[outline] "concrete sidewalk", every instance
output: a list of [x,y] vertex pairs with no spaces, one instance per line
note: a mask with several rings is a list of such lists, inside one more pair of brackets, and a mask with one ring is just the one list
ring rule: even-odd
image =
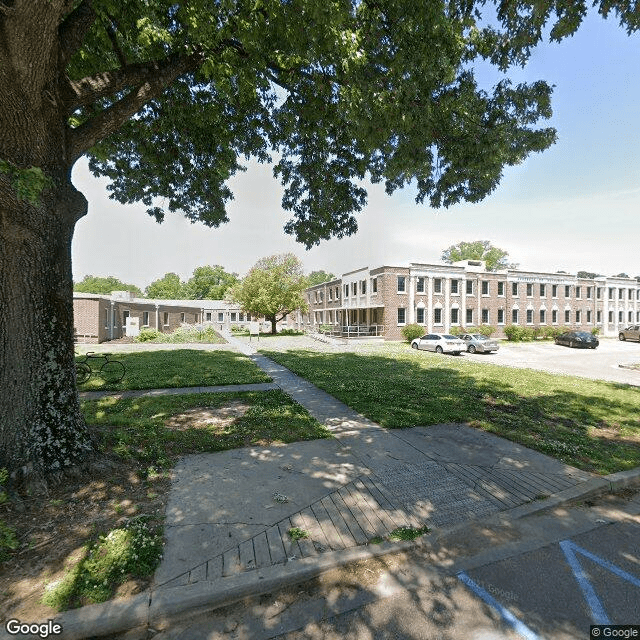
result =
[[[407,548],[420,542],[388,542],[390,534],[397,528],[428,526],[436,531],[505,513],[514,518],[570,500],[634,482],[639,473],[626,473],[603,479],[508,441],[461,424],[445,424],[389,431],[370,421],[331,396],[228,335],[229,342],[256,362],[277,385],[332,431],[334,439],[238,449],[225,452],[187,456],[176,466],[166,516],[164,558],[155,575],[153,590],[127,601],[116,601],[61,614],[65,638],[81,638],[118,632],[139,626],[162,627],[175,615],[200,608],[213,608],[311,578],[324,571],[357,560]],[[308,535],[295,541],[288,532],[297,527]]]

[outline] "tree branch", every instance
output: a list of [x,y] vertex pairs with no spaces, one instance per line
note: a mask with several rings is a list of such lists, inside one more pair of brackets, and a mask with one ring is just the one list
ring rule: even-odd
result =
[[96,19],[96,15],[90,0],[83,0],[83,2],[65,18],[59,27],[59,38],[61,45],[61,50],[62,68],[66,67],[68,61],[81,46],[89,30]]
[[109,24],[104,27],[112,44],[115,53],[122,67],[126,67],[127,63],[126,58],[117,40],[117,35],[116,30],[114,26],[115,20],[107,13],[107,19],[109,20]]
[[[67,139],[67,161],[70,166],[84,153],[99,141],[114,132],[146,103],[156,97],[178,77],[188,72],[196,70],[204,58],[200,52],[187,56],[174,56],[166,60],[163,66],[156,64],[153,74],[147,73],[145,78],[130,92],[114,104],[75,129],[68,130]],[[131,84],[132,77],[130,74],[127,85]]]

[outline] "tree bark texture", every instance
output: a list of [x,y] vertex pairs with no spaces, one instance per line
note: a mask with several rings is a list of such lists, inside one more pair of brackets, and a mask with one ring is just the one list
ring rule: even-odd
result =
[[[65,106],[60,96],[63,76],[57,33],[65,2],[29,3],[17,0],[0,22],[0,160],[8,162],[11,170],[0,171],[0,468],[9,469],[13,483],[18,483],[27,476],[39,478],[80,462],[91,449],[90,438],[80,410],[75,380],[71,243],[75,224],[87,211],[87,201],[71,184]],[[34,167],[40,168],[50,183],[33,202],[17,193],[14,174]]]

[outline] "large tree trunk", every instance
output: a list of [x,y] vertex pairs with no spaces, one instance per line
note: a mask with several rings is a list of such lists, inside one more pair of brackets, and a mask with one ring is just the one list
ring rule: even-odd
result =
[[10,198],[0,198],[0,466],[9,469],[15,485],[28,478],[44,478],[51,473],[81,462],[91,450],[90,438],[80,410],[75,380],[71,248],[72,235],[76,221],[87,212],[87,200],[67,181],[44,193],[38,206]]

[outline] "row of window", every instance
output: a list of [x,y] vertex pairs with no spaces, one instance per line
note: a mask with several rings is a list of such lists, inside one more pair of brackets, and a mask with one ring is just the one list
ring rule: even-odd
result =
[[[565,324],[573,323],[580,324],[584,321],[588,324],[593,323],[593,312],[589,308],[583,316],[582,310],[565,310],[563,320]],[[498,325],[505,324],[505,309],[498,309],[495,313],[495,321],[489,309],[482,309],[480,320],[481,324],[491,324],[494,320]],[[533,309],[525,309],[526,324],[534,324],[537,320],[538,324],[546,324],[549,317],[547,310],[543,309],[538,310],[537,318]],[[433,313],[433,324],[443,324],[443,308],[434,308]],[[450,323],[454,325],[460,324],[460,309],[454,307],[450,312]],[[470,325],[477,323],[473,309],[465,309],[465,324]],[[397,321],[399,325],[406,324],[406,308],[397,308]],[[416,308],[416,324],[425,324],[425,308]],[[521,316],[519,309],[511,309],[511,324],[519,324]],[[551,324],[558,324],[560,315],[559,311],[555,309],[550,312]],[[625,323],[624,312],[618,311],[618,323]],[[602,311],[598,310],[596,314],[596,323],[602,323]],[[608,311],[608,323],[614,323],[614,311]],[[627,312],[627,322],[634,322],[632,310]],[[640,311],[636,311],[636,321],[640,323]]]
[[[596,295],[596,299],[602,299],[603,287],[572,285],[548,285],[541,282],[538,286],[538,296],[545,297],[550,291],[552,298],[557,298],[560,287],[564,287],[564,298],[570,298],[573,288],[575,292],[575,299],[582,299],[583,288],[587,299],[593,299],[594,288]],[[624,300],[626,291],[628,300],[633,300],[635,295],[635,299],[640,300],[640,289],[636,290],[632,288],[618,288],[618,300]],[[407,293],[407,276],[397,276],[397,293]],[[450,293],[459,294],[461,290],[461,280],[450,279]],[[475,295],[475,280],[465,280],[465,291],[467,295]],[[443,293],[443,278],[434,278],[433,283],[434,293]],[[417,277],[416,282],[416,293],[425,293],[425,277]],[[484,280],[480,281],[482,295],[490,295],[491,281]],[[497,296],[505,296],[506,281],[497,281]],[[520,296],[520,283],[511,281],[511,296]],[[534,283],[526,283],[526,297],[534,297]],[[608,299],[614,300],[616,287],[608,287]]]

